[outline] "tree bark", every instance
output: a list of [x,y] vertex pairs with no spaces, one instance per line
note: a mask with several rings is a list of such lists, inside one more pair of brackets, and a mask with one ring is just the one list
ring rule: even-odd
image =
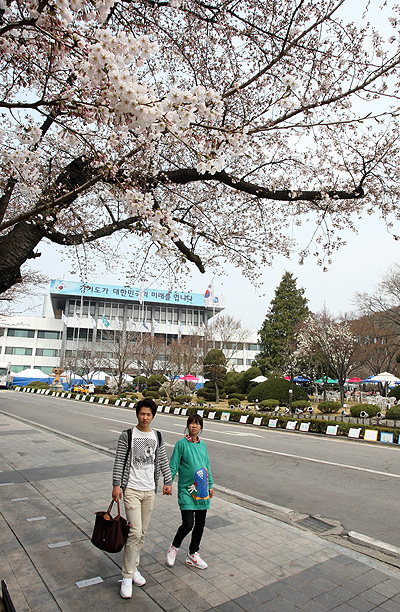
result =
[[39,243],[45,235],[44,229],[32,224],[25,222],[21,222],[15,226],[6,236],[0,236],[0,294],[7,290],[13,285],[21,281],[21,272],[20,267],[25,263],[27,259],[38,257],[41,253],[35,253],[34,249]]

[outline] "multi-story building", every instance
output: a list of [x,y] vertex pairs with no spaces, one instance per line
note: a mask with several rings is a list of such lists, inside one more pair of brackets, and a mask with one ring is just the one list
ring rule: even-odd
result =
[[[27,368],[38,368],[47,374],[63,360],[84,345],[96,348],[113,333],[117,334],[124,330],[165,337],[166,343],[190,335],[203,335],[210,319],[225,308],[225,296],[211,296],[207,299],[203,294],[153,289],[144,289],[88,283],[52,280],[49,293],[45,298],[42,317],[22,316],[1,316],[0,321],[0,361],[10,361],[12,372],[17,373]],[[256,332],[248,332],[245,342],[229,342],[229,367],[238,371],[247,370],[258,351]],[[223,348],[216,337],[213,344],[216,348]]]

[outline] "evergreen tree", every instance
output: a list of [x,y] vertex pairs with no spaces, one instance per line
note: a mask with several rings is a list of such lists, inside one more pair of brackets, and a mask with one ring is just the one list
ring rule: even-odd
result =
[[214,386],[216,399],[217,404],[219,402],[220,388],[221,387],[227,372],[225,355],[220,349],[211,349],[207,354],[203,360],[204,376],[209,379]]
[[285,272],[279,285],[275,290],[275,294],[262,326],[259,332],[259,339],[261,346],[261,351],[256,358],[256,363],[264,373],[268,371],[283,371],[286,361],[287,346],[293,343],[296,326],[308,316],[310,312],[307,305],[308,300],[304,295],[305,289],[297,288],[296,281],[291,272]]

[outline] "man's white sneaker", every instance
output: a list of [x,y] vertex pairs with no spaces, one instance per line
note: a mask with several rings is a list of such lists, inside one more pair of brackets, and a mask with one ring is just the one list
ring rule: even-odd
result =
[[132,579],[128,578],[123,578],[121,582],[120,593],[121,597],[126,598],[131,598],[132,596]]
[[206,569],[208,566],[206,562],[201,558],[198,552],[197,552],[193,554],[192,555],[188,553],[186,559],[186,565],[193,567],[195,567],[198,569]]
[[171,544],[168,550],[166,557],[166,564],[171,567],[175,564],[176,557],[178,550],[180,549],[175,547]]
[[146,580],[141,574],[138,570],[134,572],[133,577],[133,582],[135,585],[140,587],[145,585],[146,584]]

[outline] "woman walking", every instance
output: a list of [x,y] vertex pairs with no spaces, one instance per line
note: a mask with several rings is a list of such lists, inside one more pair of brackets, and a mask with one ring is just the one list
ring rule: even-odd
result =
[[206,570],[207,564],[199,555],[200,544],[204,529],[207,511],[210,506],[210,500],[213,496],[213,484],[206,445],[199,437],[203,427],[203,419],[199,414],[189,415],[187,422],[187,434],[176,443],[170,462],[172,481],[176,474],[179,473],[178,490],[178,501],[182,518],[182,524],[178,529],[166,556],[166,562],[171,568],[175,562],[177,553],[185,537],[192,532],[188,553],[186,559],[186,565]]

